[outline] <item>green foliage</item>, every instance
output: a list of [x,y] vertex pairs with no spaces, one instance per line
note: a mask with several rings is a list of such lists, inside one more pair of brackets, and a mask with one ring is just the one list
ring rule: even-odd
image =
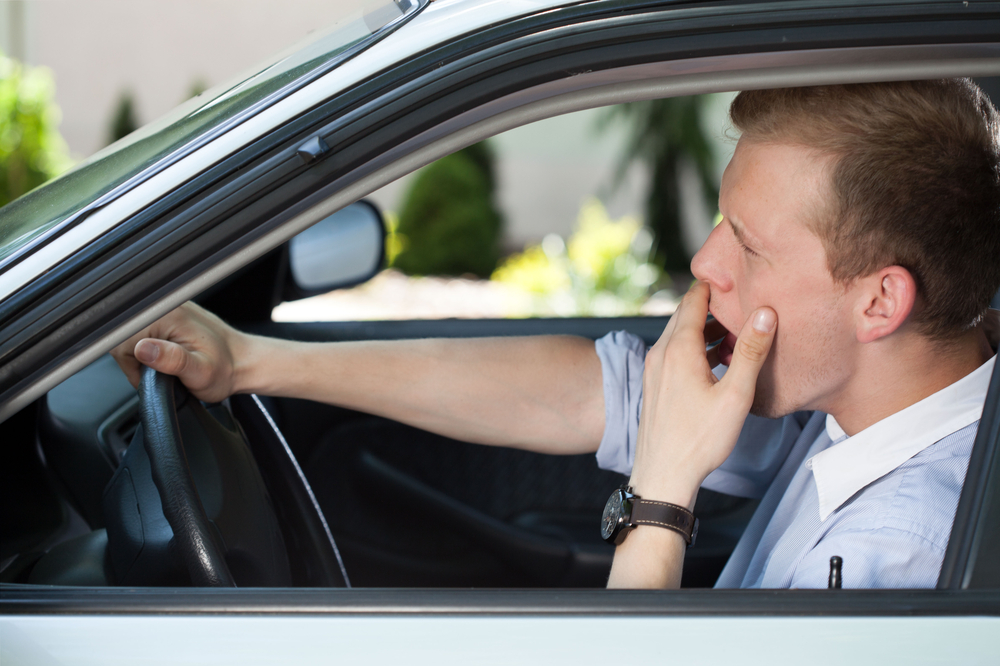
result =
[[204,80],[199,78],[194,81],[190,86],[187,98],[190,99],[196,97],[206,91],[208,87]]
[[667,271],[688,271],[691,258],[685,249],[681,233],[679,173],[680,163],[686,159],[693,165],[701,180],[709,211],[717,207],[718,188],[715,182],[715,158],[707,136],[701,127],[700,119],[710,96],[702,95],[628,103],[611,108],[605,122],[621,116],[630,124],[630,138],[619,168],[619,179],[631,161],[646,162],[652,173],[650,191],[647,196],[646,219],[656,237],[658,259]]
[[648,261],[653,238],[637,219],[627,217],[616,221],[610,219],[603,205],[598,200],[590,200],[581,209],[575,230],[566,243],[558,236],[550,233],[541,245],[528,247],[523,253],[512,255],[493,273],[492,279],[535,294],[537,311],[563,315],[582,315],[617,316],[638,313],[654,286],[661,278],[661,271]]
[[48,69],[39,67],[31,68],[0,54],[0,207],[6,204],[69,168],[72,164],[67,147],[57,129],[60,117],[59,109],[53,101],[55,88],[52,75]]
[[495,187],[492,151],[486,142],[474,145],[434,162],[418,174],[406,196],[394,233],[394,257],[392,265],[406,273],[414,275],[453,275],[472,274],[482,277],[490,276],[499,258],[499,243],[502,230],[502,219],[492,200]]
[[109,128],[108,143],[113,143],[121,139],[135,131],[139,126],[136,116],[134,105],[134,100],[131,92],[126,91],[121,94]]

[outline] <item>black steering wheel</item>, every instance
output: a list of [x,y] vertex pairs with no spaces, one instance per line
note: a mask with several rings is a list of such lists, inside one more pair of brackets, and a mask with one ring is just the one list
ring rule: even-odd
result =
[[140,427],[104,493],[103,508],[108,538],[108,558],[115,583],[122,585],[166,585],[282,587],[293,586],[328,587],[349,586],[343,562],[322,511],[288,444],[258,396],[235,395],[223,404],[203,405],[175,378],[144,367],[138,388]]
[[195,586],[234,587],[235,583],[226,561],[224,548],[220,544],[197,491],[183,446],[177,412],[179,405],[192,398],[186,388],[173,377],[146,367],[142,371],[139,387],[140,417],[153,481],[159,493],[164,514],[173,531],[177,547]]

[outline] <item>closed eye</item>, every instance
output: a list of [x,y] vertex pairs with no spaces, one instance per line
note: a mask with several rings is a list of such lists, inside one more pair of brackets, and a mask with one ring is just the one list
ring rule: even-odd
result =
[[748,247],[743,241],[736,237],[737,242],[745,253],[752,256],[759,256],[757,252]]
[[756,257],[759,256],[757,252],[748,247],[743,240],[742,234],[739,228],[727,217],[723,217],[723,220],[727,222],[735,240],[747,255]]

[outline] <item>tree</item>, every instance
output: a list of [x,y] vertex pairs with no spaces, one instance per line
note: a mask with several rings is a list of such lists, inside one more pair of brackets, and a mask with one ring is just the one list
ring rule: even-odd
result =
[[666,271],[688,271],[691,258],[684,246],[681,227],[679,176],[682,162],[688,161],[697,172],[710,211],[717,206],[718,188],[715,182],[714,153],[699,121],[709,96],[701,95],[629,103],[612,107],[604,120],[605,126],[617,117],[627,120],[630,128],[628,142],[618,169],[619,182],[630,162],[641,161],[648,165],[652,175],[650,190],[647,196],[646,219],[656,238],[658,260]]
[[495,181],[492,150],[486,142],[481,142],[438,160],[419,172],[405,197],[396,231],[403,247],[392,264],[407,274],[430,275],[460,275],[469,273],[482,277],[489,277],[499,261],[502,218],[494,204]]
[[59,110],[53,101],[55,88],[51,72],[43,67],[26,67],[19,62],[0,53],[0,207],[8,203],[69,168],[72,163],[65,143],[57,129],[60,117]]
[[133,94],[129,91],[125,91],[120,95],[118,103],[109,128],[108,139],[109,144],[113,143],[123,138],[138,129],[139,125],[135,112]]

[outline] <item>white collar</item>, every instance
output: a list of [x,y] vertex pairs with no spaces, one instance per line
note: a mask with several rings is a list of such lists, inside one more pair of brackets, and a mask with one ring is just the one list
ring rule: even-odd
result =
[[[820,520],[824,520],[859,490],[893,470],[924,449],[948,435],[980,419],[995,360],[995,356],[970,374],[936,393],[870,426],[864,430],[816,454],[806,461],[806,466],[812,469],[818,491]],[[834,443],[847,434],[830,414],[826,416],[826,432]]]

